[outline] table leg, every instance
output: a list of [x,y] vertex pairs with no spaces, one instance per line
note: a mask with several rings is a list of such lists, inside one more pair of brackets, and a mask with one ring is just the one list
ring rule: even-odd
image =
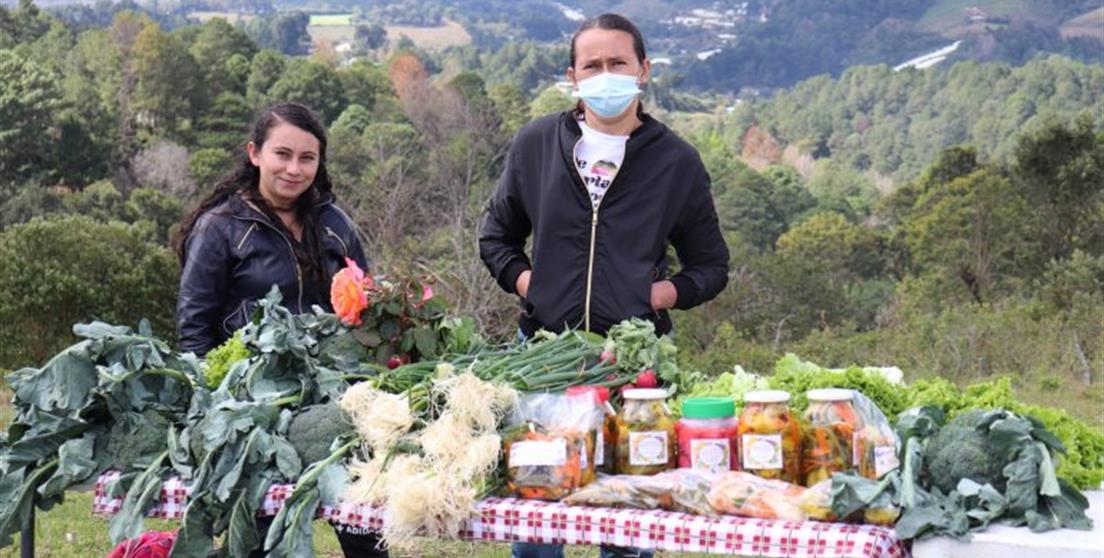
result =
[[34,558],[35,554],[35,507],[32,505],[28,516],[25,520],[22,526],[20,540],[21,545],[20,550],[20,558]]

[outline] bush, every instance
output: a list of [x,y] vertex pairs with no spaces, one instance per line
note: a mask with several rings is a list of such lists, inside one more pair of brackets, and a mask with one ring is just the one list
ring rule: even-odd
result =
[[16,367],[38,364],[75,341],[70,329],[74,323],[98,319],[112,323],[135,325],[142,316],[150,320],[157,335],[170,340],[174,338],[174,313],[178,276],[176,260],[167,249],[144,240],[140,231],[118,222],[102,224],[84,216],[68,216],[49,220],[37,219],[10,228],[0,233],[0,308],[0,367]]

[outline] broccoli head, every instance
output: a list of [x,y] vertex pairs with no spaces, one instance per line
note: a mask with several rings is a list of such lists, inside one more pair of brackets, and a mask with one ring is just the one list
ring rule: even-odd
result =
[[304,466],[323,460],[331,454],[331,446],[334,440],[340,436],[354,431],[351,421],[342,409],[334,402],[307,407],[291,419],[287,434],[287,438],[298,454]]
[[955,489],[962,478],[969,478],[980,484],[990,484],[998,490],[1003,491],[1005,487],[1005,480],[1001,472],[1006,464],[1000,457],[1003,453],[982,426],[982,420],[988,412],[981,410],[974,410],[960,415],[952,420],[929,439],[923,454],[924,468],[931,483],[945,493]]
[[124,471],[131,471],[144,469],[154,457],[168,449],[168,430],[171,423],[169,419],[152,409],[141,412],[125,412],[116,417],[109,429],[101,435],[96,444],[97,461],[113,469]]

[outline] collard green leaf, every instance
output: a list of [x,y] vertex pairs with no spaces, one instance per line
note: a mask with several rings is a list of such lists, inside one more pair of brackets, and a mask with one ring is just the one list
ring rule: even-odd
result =
[[168,456],[167,450],[153,460],[143,472],[135,477],[125,496],[121,509],[111,520],[109,526],[109,535],[113,543],[117,544],[126,539],[138,536],[143,532],[144,518],[147,512],[159,502],[163,479],[170,471],[162,464]]

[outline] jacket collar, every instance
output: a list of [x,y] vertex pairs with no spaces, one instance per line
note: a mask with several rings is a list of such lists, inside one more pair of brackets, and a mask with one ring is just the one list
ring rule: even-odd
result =
[[[626,144],[625,159],[629,160],[635,153],[665,136],[668,131],[664,125],[646,113],[641,116],[642,124],[631,133]],[[574,168],[574,150],[582,134],[578,121],[578,109],[571,109],[560,114],[559,141],[562,156],[570,168]]]
[[[261,220],[268,224],[272,224],[265,214],[249,202],[244,199],[239,195],[232,195],[225,203],[227,212],[231,214],[234,218],[246,220]],[[321,208],[334,203],[335,198],[332,192],[323,195],[316,201],[315,206]]]

